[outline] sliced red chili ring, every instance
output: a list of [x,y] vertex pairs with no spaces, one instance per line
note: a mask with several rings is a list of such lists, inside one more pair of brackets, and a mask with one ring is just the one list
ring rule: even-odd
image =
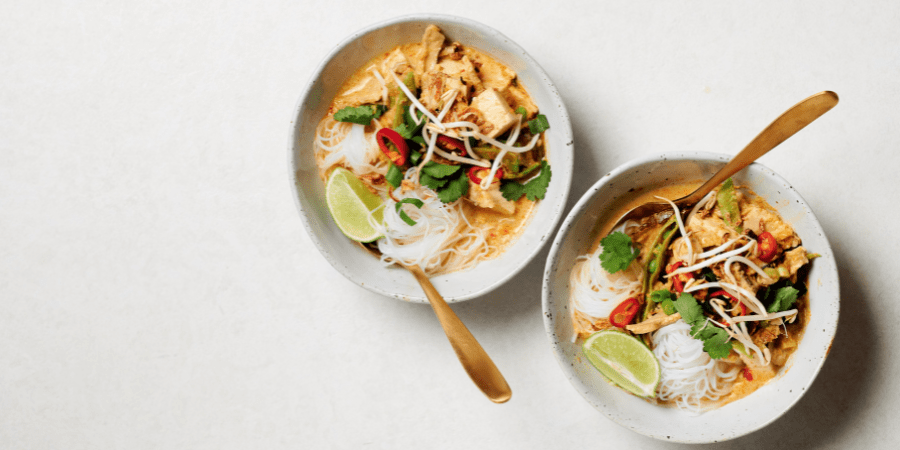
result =
[[400,166],[405,165],[409,152],[408,147],[403,137],[397,132],[389,128],[381,128],[376,134],[376,139],[381,150],[395,165]]
[[[480,184],[482,182],[482,178],[479,176],[479,172],[484,171],[488,171],[491,169],[478,166],[472,166],[468,172],[468,176],[471,181],[476,184]],[[492,184],[499,181],[503,176],[503,169],[499,167],[492,182]]]
[[460,152],[460,156],[467,156],[465,144],[461,140],[455,139],[445,135],[439,135],[436,142],[437,144],[450,150],[457,150]]
[[627,299],[622,302],[610,313],[609,320],[611,324],[617,327],[622,328],[630,324],[640,309],[640,301],[636,298],[632,297]]
[[775,238],[770,232],[762,232],[757,238],[757,257],[764,262],[769,262],[773,260],[777,254],[778,248],[777,240]]
[[[673,289],[678,293],[683,292],[685,284],[687,283],[687,281],[694,278],[693,273],[682,273],[684,274],[679,274],[672,277],[673,285]],[[672,264],[671,264],[666,267],[666,273],[669,274],[682,267],[686,264],[682,261],[678,261]]]

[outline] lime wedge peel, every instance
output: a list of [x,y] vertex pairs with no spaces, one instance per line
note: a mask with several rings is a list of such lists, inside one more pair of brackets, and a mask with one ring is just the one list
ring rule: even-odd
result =
[[374,224],[383,223],[384,201],[377,195],[371,192],[366,185],[349,170],[342,168],[336,168],[330,175],[326,184],[326,202],[332,217],[340,230],[350,239],[360,242],[370,242],[382,237],[382,233]]
[[648,347],[637,338],[622,332],[613,330],[603,330],[594,333],[586,339],[582,347],[584,354],[597,370],[613,383],[630,392],[641,397],[654,397],[656,389],[660,379],[660,366],[656,357]]

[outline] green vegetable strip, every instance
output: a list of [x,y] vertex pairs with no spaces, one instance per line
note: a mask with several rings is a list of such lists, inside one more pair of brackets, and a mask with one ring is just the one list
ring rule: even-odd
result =
[[[658,278],[663,264],[663,259],[668,247],[676,233],[677,227],[677,223],[674,216],[665,223],[655,238],[651,247],[651,251],[645,266],[644,281],[642,291],[647,299],[649,298],[650,290],[655,282]],[[645,301],[644,308],[642,315],[642,320],[645,320],[649,315],[652,308],[653,302]]]
[[728,178],[721,186],[717,194],[717,201],[724,222],[734,228],[738,233],[742,232],[740,208],[738,204],[732,179]]

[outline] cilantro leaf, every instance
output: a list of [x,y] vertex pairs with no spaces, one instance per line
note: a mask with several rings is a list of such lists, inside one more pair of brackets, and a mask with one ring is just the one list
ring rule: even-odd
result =
[[450,203],[457,200],[469,192],[469,181],[462,171],[460,171],[458,176],[449,178],[449,181],[444,188],[437,191],[438,197],[443,203]]
[[702,325],[705,321],[705,317],[702,312],[702,309],[693,296],[688,293],[682,293],[674,303],[676,309],[681,315],[683,320],[687,323],[695,327],[698,323]]
[[531,201],[544,198],[552,176],[552,172],[550,167],[545,160],[541,160],[541,173],[524,184],[513,181],[507,181],[502,184],[500,189],[504,198],[511,201],[516,201],[524,195]]
[[773,313],[784,311],[791,309],[798,297],[799,292],[800,291],[791,286],[786,286],[779,289],[778,290],[775,295],[775,300],[771,303],[767,309],[768,312]]
[[637,249],[632,247],[632,240],[628,235],[622,232],[613,232],[601,240],[601,244],[603,250],[600,256],[601,266],[609,273],[614,273],[626,269],[631,263],[641,252]]
[[385,176],[386,181],[393,187],[399,187],[403,179],[404,174],[395,164],[391,163],[387,172]]
[[520,106],[515,110],[516,114],[518,114],[524,117],[525,116],[527,116],[527,111],[524,107]]
[[546,116],[542,114],[538,114],[535,118],[528,122],[527,124],[531,133],[535,135],[547,130],[550,126]]
[[703,349],[712,359],[718,359],[727,357],[731,351],[733,346],[729,340],[729,336],[724,329],[714,326],[709,326],[706,330],[714,330],[707,333],[703,340]]
[[455,165],[448,165],[437,163],[433,161],[430,161],[422,167],[422,173],[429,175],[435,178],[445,178],[457,172],[461,166]]
[[711,358],[716,359],[727,357],[733,346],[729,339],[728,333],[723,329],[713,325],[706,318],[701,307],[693,296],[687,293],[682,293],[675,303],[675,308],[681,315],[683,320],[687,323],[691,325],[691,335],[695,338],[702,341],[704,350]]
[[381,105],[364,105],[356,107],[345,107],[338,111],[334,115],[334,120],[342,122],[349,122],[364,125],[369,124],[373,119],[381,116],[386,110],[385,106]]
[[435,191],[439,199],[444,203],[449,203],[457,200],[467,193],[469,189],[469,182],[465,172],[457,165],[445,165],[430,161],[423,166],[419,176],[419,183]]
[[436,178],[422,171],[420,174],[419,180],[420,184],[433,190],[437,191],[442,188],[448,183],[449,179]]
[[401,219],[406,223],[411,226],[415,225],[417,223],[408,216],[406,212],[402,208],[402,204],[411,204],[417,207],[417,208],[421,208],[424,204],[422,200],[415,198],[404,198],[396,203],[395,206],[397,212]]

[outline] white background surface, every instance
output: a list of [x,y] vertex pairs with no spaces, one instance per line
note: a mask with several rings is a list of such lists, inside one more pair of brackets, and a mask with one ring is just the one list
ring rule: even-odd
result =
[[521,2],[505,7],[482,1],[404,2],[391,0],[354,5],[337,2],[4,2],[0,15],[0,449],[349,448],[650,448],[677,447],[632,433],[593,410],[566,381],[548,345],[541,318],[540,289],[546,249],[502,291],[453,307],[503,371],[515,393],[507,405],[490,404],[465,376],[430,309],[377,296],[346,280],[320,256],[304,231],[291,197],[286,149],[292,109],[313,69],[342,38],[363,26],[401,14],[432,11],[466,16],[500,30],[531,53],[555,82],[574,120],[576,169],[569,206],[599,177],[629,159],[665,151],[692,150],[734,153],[789,105],[825,88],[841,95],[839,106],[760,161],[791,181],[818,215],[836,253],[842,284],[841,320],[830,357],[809,392],[779,422],[721,448],[894,448],[900,434],[896,426],[900,389],[896,340],[897,301],[900,139],[900,3],[890,0],[866,2],[578,2],[557,8],[546,2]]

